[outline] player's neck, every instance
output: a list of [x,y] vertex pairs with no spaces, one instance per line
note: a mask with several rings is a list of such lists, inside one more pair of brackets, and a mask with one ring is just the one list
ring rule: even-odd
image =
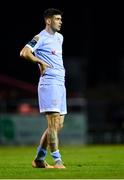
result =
[[46,27],[45,29],[49,34],[54,35],[55,33],[56,32],[51,29],[52,28]]

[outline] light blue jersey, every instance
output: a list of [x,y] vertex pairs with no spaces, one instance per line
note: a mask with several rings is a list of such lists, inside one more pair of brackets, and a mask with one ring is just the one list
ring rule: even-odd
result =
[[50,34],[45,30],[42,30],[39,34],[32,39],[26,46],[28,46],[32,51],[35,55],[37,57],[51,66],[49,68],[47,67],[43,75],[41,75],[39,80],[38,87],[38,93],[39,109],[41,113],[46,112],[58,112],[63,115],[67,113],[66,97],[65,78],[65,70],[63,64],[62,51],[63,37],[60,33],[56,32],[54,35]]
[[27,46],[31,48],[33,53],[34,53],[36,57],[37,57],[51,66],[50,68],[46,68],[46,69],[43,76],[40,77],[40,80],[42,84],[60,84],[58,85],[64,84],[65,78],[65,70],[63,64],[62,50],[63,38],[62,34],[61,34],[57,32],[56,31],[53,35],[49,33],[44,29],[37,35],[39,38],[39,40],[37,41],[33,40],[28,43]]

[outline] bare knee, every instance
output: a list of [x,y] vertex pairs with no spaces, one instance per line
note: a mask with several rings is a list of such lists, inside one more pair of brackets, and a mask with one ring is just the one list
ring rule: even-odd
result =
[[57,131],[58,131],[58,130],[60,127],[60,114],[58,113],[48,113],[47,112],[46,117],[48,121],[48,127],[49,129],[53,129]]

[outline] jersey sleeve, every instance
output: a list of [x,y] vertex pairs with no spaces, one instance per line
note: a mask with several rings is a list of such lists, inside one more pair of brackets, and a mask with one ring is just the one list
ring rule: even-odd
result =
[[41,43],[41,39],[40,35],[35,35],[37,36],[34,36],[32,40],[31,40],[25,45],[28,47],[32,50],[33,53],[39,46],[42,42]]

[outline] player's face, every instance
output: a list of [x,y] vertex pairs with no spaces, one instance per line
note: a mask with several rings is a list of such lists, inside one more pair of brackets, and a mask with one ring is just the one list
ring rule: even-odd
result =
[[62,23],[62,19],[61,15],[54,15],[51,19],[51,29],[54,31],[60,31]]

